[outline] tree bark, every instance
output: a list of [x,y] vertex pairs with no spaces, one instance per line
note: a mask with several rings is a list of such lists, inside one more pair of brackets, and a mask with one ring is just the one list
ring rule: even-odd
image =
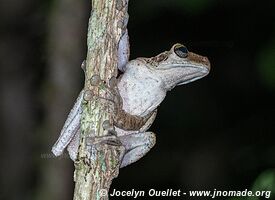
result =
[[[111,78],[117,76],[118,43],[124,30],[123,22],[127,14],[128,3],[127,0],[92,0],[92,9],[89,21],[87,45],[88,49],[86,62],[85,92],[84,99],[82,103],[81,134],[77,158],[75,164],[75,182],[74,200],[108,199],[107,193],[110,187],[112,180],[118,175],[120,162],[120,158],[124,152],[124,148],[119,145],[112,145],[101,143],[93,145],[89,148],[86,143],[88,137],[100,137],[108,134],[108,131],[104,130],[102,124],[107,120],[112,126],[113,122],[113,114],[114,104],[106,99],[113,98],[108,91],[108,83]],[[99,76],[102,81],[98,86],[91,85],[91,80]],[[93,95],[91,99],[91,94]]]

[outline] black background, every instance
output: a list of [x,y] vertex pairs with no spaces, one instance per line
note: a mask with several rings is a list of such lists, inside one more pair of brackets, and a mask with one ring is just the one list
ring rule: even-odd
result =
[[[131,46],[131,59],[141,56],[150,57],[170,48],[173,44],[179,42],[185,44],[189,50],[208,57],[212,67],[209,75],[199,81],[178,87],[169,92],[160,107],[157,118],[151,129],[157,136],[157,143],[150,153],[138,162],[120,170],[119,177],[114,180],[111,189],[124,190],[134,189],[147,191],[151,188],[162,190],[170,188],[185,190],[236,190],[251,189],[261,173],[270,172],[268,177],[273,181],[273,186],[269,184],[269,189],[275,188],[275,144],[274,140],[275,126],[274,120],[275,80],[275,1],[239,1],[199,0],[193,1],[173,0],[169,1],[159,0],[130,0],[129,11],[130,18],[128,26]],[[56,1],[12,0],[2,4],[0,10],[1,33],[0,37],[1,117],[1,185],[0,199],[72,199],[73,191],[73,164],[66,156],[59,159],[51,158],[50,148],[57,138],[67,114],[82,85],[84,77],[80,65],[86,54],[86,32],[90,8],[89,1]],[[58,18],[58,13],[66,13]]]

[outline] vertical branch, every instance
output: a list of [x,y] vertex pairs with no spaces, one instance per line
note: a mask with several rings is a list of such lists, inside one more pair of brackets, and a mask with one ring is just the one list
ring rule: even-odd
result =
[[[110,94],[108,93],[107,84],[110,79],[117,76],[117,53],[119,40],[123,31],[123,23],[128,7],[127,0],[92,0],[92,9],[89,21],[87,45],[88,49],[86,63],[86,72],[84,101],[82,103],[81,133],[77,159],[75,163],[75,182],[74,200],[107,199],[106,193],[109,189],[111,182],[118,174],[120,159],[124,152],[124,148],[120,146],[116,146],[100,143],[89,148],[86,142],[88,137],[99,137],[107,134],[102,125],[106,120],[113,124],[112,110],[114,106],[111,101],[107,101],[103,98],[110,98]],[[98,87],[91,85],[91,79],[98,76],[103,80],[102,84]],[[92,93],[94,98],[90,98]]]

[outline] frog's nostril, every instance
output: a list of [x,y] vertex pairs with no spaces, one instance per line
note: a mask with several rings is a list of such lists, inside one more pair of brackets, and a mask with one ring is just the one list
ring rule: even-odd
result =
[[203,57],[202,60],[204,63],[205,64],[208,66],[210,66],[210,62],[208,58],[207,57]]
[[205,62],[209,62],[208,58],[207,57],[203,57],[202,61],[203,60]]

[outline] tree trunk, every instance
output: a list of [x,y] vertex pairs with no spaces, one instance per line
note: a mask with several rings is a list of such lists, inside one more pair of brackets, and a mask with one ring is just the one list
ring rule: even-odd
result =
[[[92,0],[92,9],[89,21],[87,45],[88,49],[86,63],[86,67],[85,92],[82,104],[81,132],[80,141],[77,158],[75,164],[75,182],[74,200],[108,199],[107,193],[112,181],[118,174],[120,162],[120,158],[124,152],[124,148],[121,146],[112,145],[101,143],[91,146],[90,149],[86,146],[87,137],[100,137],[108,134],[108,131],[104,130],[102,124],[107,120],[112,126],[113,122],[113,114],[114,104],[106,99],[113,98],[108,91],[108,83],[111,78],[117,76],[117,61],[118,57],[117,53],[119,41],[123,31],[123,23],[127,13],[128,4],[127,0]],[[98,86],[91,85],[91,80],[97,79],[98,75],[102,81]],[[90,98],[92,93],[92,98]]]

